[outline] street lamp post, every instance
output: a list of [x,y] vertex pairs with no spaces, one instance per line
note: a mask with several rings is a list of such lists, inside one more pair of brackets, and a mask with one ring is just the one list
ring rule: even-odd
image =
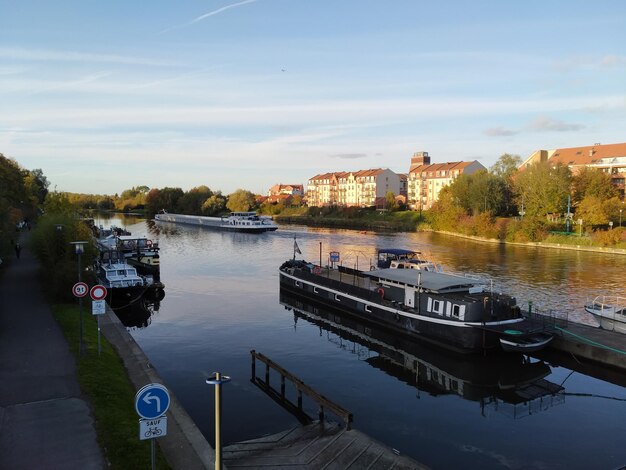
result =
[[[78,260],[78,282],[81,282],[81,256],[84,252],[84,247],[87,242],[85,241],[78,241],[74,242],[70,242],[71,245],[74,245]],[[81,356],[84,352],[83,329],[82,301],[82,297],[79,297],[79,352]]]
[[619,225],[621,228],[622,224],[622,215],[623,209],[619,209],[620,216],[619,217]]

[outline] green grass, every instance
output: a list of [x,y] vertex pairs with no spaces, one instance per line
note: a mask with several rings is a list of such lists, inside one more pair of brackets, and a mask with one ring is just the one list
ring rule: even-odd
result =
[[[134,407],[134,399],[136,392],[128,377],[127,372],[121,360],[105,338],[101,335],[101,356],[98,355],[97,340],[97,321],[83,305],[83,335],[86,351],[83,355],[79,355],[78,347],[79,343],[80,319],[78,305],[58,304],[52,307],[53,312],[67,339],[71,350],[76,358],[78,380],[82,391],[88,398],[94,415],[99,442],[112,469],[129,469],[150,468],[150,440],[140,441],[139,436],[139,418]],[[157,469],[169,468],[157,445]]]

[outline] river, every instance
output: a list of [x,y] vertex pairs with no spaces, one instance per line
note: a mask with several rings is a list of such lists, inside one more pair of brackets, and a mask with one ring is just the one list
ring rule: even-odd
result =
[[[250,349],[260,352],[354,414],[354,427],[434,469],[478,468],[483,469],[613,469],[626,464],[626,448],[623,444],[626,391],[622,383],[612,383],[576,372],[558,363],[548,364],[544,373],[527,371],[536,381],[515,389],[529,365],[515,360],[467,359],[448,355],[421,345],[403,344],[329,313],[328,319],[306,318],[307,305],[281,305],[277,267],[293,255],[294,235],[305,259],[318,262],[321,250],[325,261],[330,251],[339,251],[343,265],[365,267],[375,258],[376,248],[400,247],[427,251],[448,270],[476,274],[494,279],[494,288],[515,295],[524,307],[531,300],[535,309],[552,310],[572,321],[596,324],[581,308],[586,300],[601,294],[622,295],[626,280],[626,256],[481,243],[433,233],[406,233],[386,234],[282,225],[277,232],[258,235],[224,232],[191,226],[154,223],[137,218],[129,217],[96,221],[105,225],[122,225],[136,235],[146,235],[159,242],[165,298],[143,326],[130,329],[134,338],[207,438],[213,443],[213,388],[204,382],[215,370],[232,378],[223,388],[223,445],[282,431],[298,424],[297,420],[252,383]],[[550,390],[562,389],[560,393],[539,393],[537,386]],[[316,407],[307,403],[307,411],[316,417]]]

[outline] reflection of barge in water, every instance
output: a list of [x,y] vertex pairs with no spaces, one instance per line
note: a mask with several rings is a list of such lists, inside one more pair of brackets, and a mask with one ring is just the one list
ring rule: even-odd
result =
[[478,279],[454,274],[408,269],[375,269],[371,271],[361,271],[343,268],[321,267],[304,261],[292,259],[285,262],[279,269],[280,287],[297,295],[342,310],[358,318],[376,323],[399,333],[429,341],[461,352],[475,352],[492,349],[534,351],[542,348],[551,340],[552,334],[545,324],[523,317],[514,297],[495,292]]
[[359,321],[339,310],[327,308],[295,298],[281,290],[280,301],[286,309],[293,310],[295,323],[301,318],[337,337],[329,337],[330,341],[348,341],[353,343],[355,353],[361,355],[368,364],[416,388],[433,396],[456,394],[467,400],[481,402],[481,408],[487,405],[497,407],[504,404],[511,405],[512,409],[499,409],[516,418],[562,403],[564,399],[563,388],[544,379],[551,372],[550,367],[542,361],[532,362],[521,354],[478,356],[462,355],[401,337],[370,323]]

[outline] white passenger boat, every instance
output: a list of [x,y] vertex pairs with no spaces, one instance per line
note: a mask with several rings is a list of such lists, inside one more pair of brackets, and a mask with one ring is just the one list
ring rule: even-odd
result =
[[164,296],[164,287],[162,283],[156,280],[150,275],[139,275],[136,269],[128,264],[122,253],[115,251],[109,251],[107,252],[102,252],[100,258],[96,261],[95,272],[96,276],[99,283],[107,288],[107,302],[114,308],[132,303],[145,296],[147,296],[152,299],[161,300]]
[[590,302],[585,305],[585,310],[589,313],[593,315],[600,325],[601,328],[611,331],[615,331],[621,333],[626,334],[626,297],[614,296],[598,296]]
[[231,231],[254,233],[259,233],[277,230],[278,226],[269,216],[258,215],[256,212],[233,212],[229,215],[224,217],[211,217],[180,214],[173,214],[163,211],[155,215],[155,221],[188,224]]

